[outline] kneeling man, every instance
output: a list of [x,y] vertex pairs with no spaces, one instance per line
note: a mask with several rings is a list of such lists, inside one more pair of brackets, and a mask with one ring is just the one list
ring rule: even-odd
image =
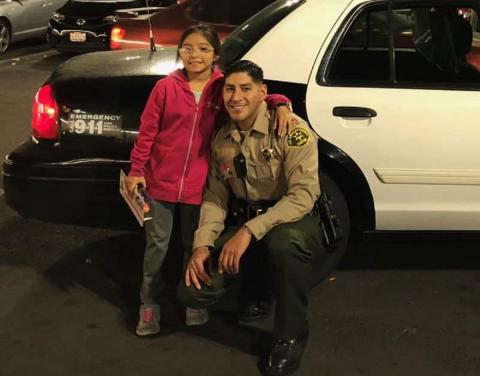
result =
[[[201,208],[200,222],[194,238],[194,251],[185,271],[185,283],[179,287],[179,297],[188,307],[205,308],[216,303],[225,292],[225,285],[230,277],[240,274],[244,296],[243,303],[247,308],[243,312],[253,317],[263,308],[250,303],[266,298],[266,294],[272,294],[276,302],[273,336],[274,342],[264,372],[269,375],[283,375],[291,373],[299,367],[308,336],[307,320],[308,292],[311,284],[312,254],[323,250],[319,218],[310,213],[319,195],[317,139],[303,119],[296,117],[297,125],[284,138],[278,138],[274,131],[275,111],[268,111],[265,101],[266,91],[261,68],[249,61],[237,61],[226,70],[223,92],[225,106],[230,117],[213,138],[211,168]],[[237,225],[226,228],[227,216]]]

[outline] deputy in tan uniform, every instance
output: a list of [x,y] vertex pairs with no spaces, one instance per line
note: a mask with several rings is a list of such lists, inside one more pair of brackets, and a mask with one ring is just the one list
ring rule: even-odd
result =
[[[240,272],[242,284],[249,285],[249,294],[256,291],[263,294],[269,285],[276,301],[276,307],[273,333],[275,341],[264,370],[267,375],[286,375],[298,368],[308,336],[306,317],[312,270],[312,253],[323,251],[319,217],[310,214],[319,195],[317,139],[303,120],[297,117],[297,125],[284,138],[278,138],[272,129],[276,113],[268,111],[264,100],[266,92],[261,68],[249,61],[239,61],[226,69],[223,93],[225,106],[230,116],[229,121],[219,129],[212,141],[212,156],[210,173],[201,207],[200,222],[194,238],[194,251],[185,271],[185,283],[179,287],[179,297],[188,307],[205,308],[217,302],[225,292],[224,284],[229,277]],[[236,226],[224,226],[228,215]]]

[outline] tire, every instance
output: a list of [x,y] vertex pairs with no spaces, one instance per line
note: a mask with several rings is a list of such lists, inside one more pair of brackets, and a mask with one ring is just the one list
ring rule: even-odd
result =
[[8,48],[10,44],[11,38],[10,27],[8,23],[4,20],[0,20],[0,53],[1,53],[5,52]]
[[350,233],[350,219],[349,210],[346,198],[337,184],[325,173],[321,171],[320,174],[320,182],[321,186],[327,193],[333,202],[336,215],[340,223],[343,237],[333,251],[332,249],[322,257],[317,257],[312,260],[313,266],[313,276],[312,281],[313,285],[316,285],[329,276],[332,271],[336,268],[347,250],[349,245]]

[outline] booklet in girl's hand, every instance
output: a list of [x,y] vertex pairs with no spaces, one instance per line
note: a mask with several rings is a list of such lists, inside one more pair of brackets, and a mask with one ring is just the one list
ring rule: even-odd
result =
[[139,224],[143,228],[144,222],[151,219],[150,212],[150,207],[148,202],[148,198],[145,193],[144,189],[140,189],[136,187],[133,195],[130,195],[127,189],[126,176],[124,172],[120,170],[119,188],[121,196],[122,196],[137,220]]

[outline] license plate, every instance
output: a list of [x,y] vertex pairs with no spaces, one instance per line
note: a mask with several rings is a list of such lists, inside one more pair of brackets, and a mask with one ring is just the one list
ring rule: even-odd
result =
[[73,42],[85,42],[86,40],[86,33],[84,32],[71,32],[69,36],[70,36],[70,41]]
[[71,113],[69,113],[67,121],[62,121],[62,134],[97,136],[117,136],[120,134],[121,130],[122,117],[120,115],[108,114]]

